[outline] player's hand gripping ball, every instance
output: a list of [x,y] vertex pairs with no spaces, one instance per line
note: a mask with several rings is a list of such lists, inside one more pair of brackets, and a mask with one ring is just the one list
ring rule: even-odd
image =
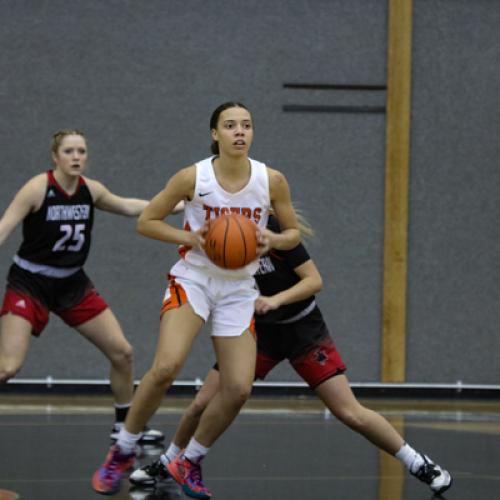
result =
[[257,226],[251,219],[239,214],[229,214],[209,221],[209,226],[208,231],[205,236],[205,241],[204,250],[211,261],[218,266],[227,269],[237,269],[245,266],[257,258]]

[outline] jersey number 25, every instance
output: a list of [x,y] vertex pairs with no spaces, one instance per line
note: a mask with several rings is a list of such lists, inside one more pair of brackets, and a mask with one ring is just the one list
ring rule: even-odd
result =
[[53,252],[62,251],[67,251],[78,252],[82,247],[85,241],[85,236],[84,232],[85,228],[85,224],[77,224],[73,226],[68,224],[63,224],[59,226],[63,235],[54,245],[52,249]]

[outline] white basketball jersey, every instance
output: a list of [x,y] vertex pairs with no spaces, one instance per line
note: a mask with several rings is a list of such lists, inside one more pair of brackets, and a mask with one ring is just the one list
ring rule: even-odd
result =
[[[206,221],[226,214],[237,213],[247,216],[261,228],[265,228],[267,224],[270,205],[269,182],[267,168],[263,163],[250,159],[251,173],[248,183],[239,191],[235,193],[229,193],[222,188],[217,181],[213,166],[214,155],[206,159],[196,163],[196,183],[193,199],[185,203],[184,216],[184,229],[194,231],[200,229]],[[243,268],[232,270],[224,269],[213,264],[202,250],[191,248],[181,247],[180,252],[188,265],[193,266],[209,274],[224,278],[234,279],[247,278],[255,273],[258,267],[258,258]]]

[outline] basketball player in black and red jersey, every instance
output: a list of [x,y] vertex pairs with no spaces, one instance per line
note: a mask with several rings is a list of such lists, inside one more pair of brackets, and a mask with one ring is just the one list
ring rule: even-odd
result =
[[[255,378],[262,379],[282,360],[287,359],[295,370],[339,420],[362,435],[375,445],[400,460],[412,474],[428,485],[434,493],[439,494],[450,488],[452,480],[450,474],[425,455],[413,449],[399,434],[384,417],[360,404],[353,394],[345,373],[346,367],[335,346],[314,296],[322,287],[322,278],[302,243],[291,250],[273,250],[261,258],[255,278],[261,294],[255,304],[255,326],[258,340]],[[219,389],[219,373],[216,365],[208,374],[202,387],[182,417],[173,439],[165,453],[156,461],[133,472],[129,479],[132,484],[141,488],[151,488],[169,476],[168,465],[187,445],[197,426],[200,417]],[[278,221],[271,214],[267,227],[275,233],[281,232]],[[299,216],[301,235],[310,236],[312,232],[308,224]]]
[[[83,176],[88,156],[86,140],[83,133],[75,130],[63,130],[53,135],[52,154],[55,168],[31,178],[18,192],[0,220],[0,246],[18,224],[23,221],[23,240],[7,276],[7,287],[0,315],[0,383],[4,383],[16,375],[24,363],[32,335],[39,336],[47,324],[50,312],[57,314],[64,322],[75,329],[104,353],[111,363],[110,381],[115,400],[115,422],[110,437],[115,440],[125,419],[132,398],[133,386],[133,349],[126,339],[116,318],[82,268],[88,256],[95,208],[131,217],[139,215],[148,203],[144,200],[120,197],[112,193],[101,183]],[[141,436],[142,442],[156,442],[164,438],[161,432],[146,427]]]

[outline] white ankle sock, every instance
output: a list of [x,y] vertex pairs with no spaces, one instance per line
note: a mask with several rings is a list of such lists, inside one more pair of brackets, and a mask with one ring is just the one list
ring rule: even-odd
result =
[[180,453],[181,449],[177,445],[172,442],[171,442],[169,446],[163,455],[168,461],[171,461]]
[[193,438],[192,437],[184,453],[184,457],[193,462],[196,463],[200,462],[208,452],[210,448],[208,448],[202,445]]
[[409,471],[415,473],[418,469],[423,463],[423,460],[420,453],[419,453],[406,443],[401,447],[401,448],[395,455],[405,466]]
[[135,451],[135,446],[141,435],[141,433],[137,434],[133,434],[128,432],[125,428],[125,425],[121,429],[117,440],[117,444],[120,448],[122,452],[126,454],[130,454],[131,452]]

